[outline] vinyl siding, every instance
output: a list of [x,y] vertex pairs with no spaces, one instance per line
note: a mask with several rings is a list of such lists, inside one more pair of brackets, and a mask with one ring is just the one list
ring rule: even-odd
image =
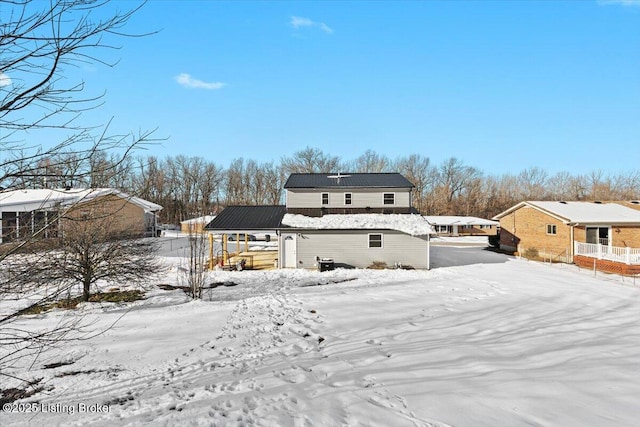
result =
[[[382,261],[392,268],[396,262],[419,269],[426,269],[428,252],[426,238],[412,236],[399,232],[387,230],[326,230],[303,232],[297,236],[297,267],[302,268],[316,269],[316,257],[333,259],[337,266],[346,265],[364,269],[376,261]],[[383,248],[368,248],[368,234],[383,234]]]
[[[410,207],[411,203],[409,189],[377,189],[373,190],[359,189],[316,189],[312,190],[300,189],[293,190],[286,190],[286,203],[288,208],[318,208],[322,207],[333,208],[342,208],[346,207],[355,208],[364,208],[368,207],[375,208]],[[395,204],[386,206],[383,202],[383,193],[395,193]],[[322,193],[329,193],[329,205],[322,205],[321,198]],[[345,193],[352,193],[352,205],[345,205]]]

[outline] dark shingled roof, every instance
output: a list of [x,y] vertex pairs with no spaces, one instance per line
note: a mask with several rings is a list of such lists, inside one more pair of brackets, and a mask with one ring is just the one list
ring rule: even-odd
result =
[[206,225],[205,229],[210,230],[231,231],[274,230],[281,227],[281,221],[286,211],[286,207],[281,205],[275,206],[228,206],[213,219],[210,223]]
[[337,178],[338,174],[324,173],[295,173],[290,175],[283,188],[378,188],[414,188],[413,184],[399,173],[341,173],[339,179]]

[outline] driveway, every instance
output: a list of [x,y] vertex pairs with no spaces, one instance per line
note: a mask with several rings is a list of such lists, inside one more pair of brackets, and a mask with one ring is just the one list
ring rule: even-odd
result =
[[503,254],[497,253],[480,246],[472,247],[444,246],[440,246],[432,245],[430,249],[431,259],[431,268],[437,268],[468,265],[475,264],[489,264],[502,263],[506,262],[509,257]]

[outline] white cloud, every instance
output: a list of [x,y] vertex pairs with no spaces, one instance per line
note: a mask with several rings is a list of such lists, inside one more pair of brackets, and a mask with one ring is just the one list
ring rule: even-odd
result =
[[181,85],[188,88],[194,88],[212,90],[216,90],[220,89],[225,86],[225,83],[219,82],[206,82],[193,78],[190,74],[182,73],[175,77],[176,82]]
[[308,18],[295,16],[292,16],[290,22],[291,26],[296,29],[308,27],[314,27],[318,28],[327,34],[331,34],[334,30],[326,24],[322,22],[316,22]]
[[640,7],[640,0],[599,0],[599,3],[604,5],[615,4],[625,6],[631,6]]
[[12,80],[11,79],[7,74],[1,73],[0,74],[0,87],[8,86],[12,84]]
[[310,27],[314,25],[313,21],[307,18],[292,16],[291,19],[291,25],[295,28],[306,27]]

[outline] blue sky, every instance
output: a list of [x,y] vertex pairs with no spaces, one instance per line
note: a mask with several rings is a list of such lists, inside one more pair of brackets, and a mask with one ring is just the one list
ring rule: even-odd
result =
[[[121,60],[116,69],[94,66],[81,70],[89,91],[107,90],[104,107],[87,115],[86,120],[114,118],[113,130],[120,132],[159,127],[157,135],[169,138],[148,152],[163,157],[169,155],[203,156],[225,166],[236,157],[274,162],[310,145],[349,160],[370,149],[393,158],[416,153],[430,158],[433,164],[454,156],[488,174],[517,173],[528,167],[540,167],[551,173],[563,171],[579,174],[599,169],[612,173],[637,170],[640,157],[640,1],[549,1],[273,2],[151,1],[130,21],[129,32],[161,31],[149,37],[122,40],[122,49],[108,54]],[[132,3],[121,1],[115,5],[126,8]]]

